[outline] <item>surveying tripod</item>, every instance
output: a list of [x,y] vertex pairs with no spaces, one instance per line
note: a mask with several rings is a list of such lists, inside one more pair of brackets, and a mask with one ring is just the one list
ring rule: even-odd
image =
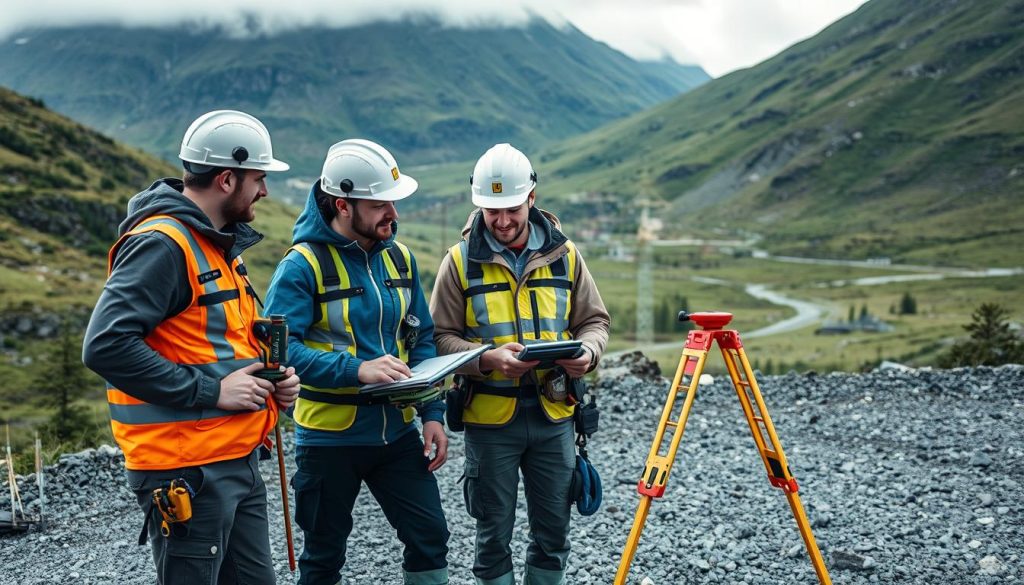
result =
[[[832,585],[800,500],[796,480],[791,474],[782,448],[737,332],[721,329],[732,320],[732,314],[720,312],[680,313],[679,321],[692,321],[704,329],[690,331],[672,384],[642,476],[637,485],[640,500],[631,530],[624,549],[614,583],[624,585],[653,499],[663,497],[667,482],[705,364],[713,342],[717,341],[772,486],[782,489],[786,496],[814,568],[821,585]],[[677,420],[671,420],[683,379],[687,378],[685,400]],[[660,453],[668,429],[673,430],[666,454]]]

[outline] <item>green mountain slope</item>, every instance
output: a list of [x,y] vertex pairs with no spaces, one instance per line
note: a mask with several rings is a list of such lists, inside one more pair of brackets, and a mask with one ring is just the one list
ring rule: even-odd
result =
[[712,81],[672,101],[549,148],[539,162],[550,192],[602,191],[629,211],[639,193],[670,202],[661,214],[670,234],[722,228],[764,234],[766,246],[778,252],[860,258],[884,255],[902,261],[960,264],[1021,265],[1024,255],[1024,2],[971,1],[874,0],[815,36],[754,67]]
[[[123,145],[46,109],[41,102],[0,87],[0,267],[0,320],[10,311],[88,309],[102,285],[106,264],[106,253],[116,237],[116,228],[124,216],[128,199],[159,177],[180,176],[181,171],[158,159]],[[294,211],[271,198],[260,202],[259,211],[269,241],[256,248],[255,261],[274,265],[288,244]]]
[[[47,110],[42,103],[0,87],[0,373],[6,381],[0,395],[0,418],[18,417],[18,404],[30,404],[41,371],[58,341],[61,325],[67,321],[79,335],[105,280],[107,250],[115,240],[117,227],[125,215],[127,200],[159,177],[180,176],[178,169],[148,154],[119,144],[105,136]],[[259,202],[255,227],[267,235],[265,241],[246,254],[256,287],[262,291],[289,241],[295,210],[272,198]]]
[[124,142],[172,160],[185,125],[201,113],[218,108],[243,109],[263,119],[271,130],[281,158],[293,163],[296,176],[316,176],[328,145],[344,137],[363,136],[386,144],[405,165],[471,158],[498,141],[509,141],[529,147],[574,135],[673,97],[709,78],[700,68],[668,62],[639,63],[572,28],[558,29],[540,20],[524,28],[462,30],[446,28],[428,22],[376,24],[347,29],[303,29],[269,37],[233,38],[216,31],[98,27],[25,31],[0,42],[0,83],[24,94],[42,97],[52,108]]

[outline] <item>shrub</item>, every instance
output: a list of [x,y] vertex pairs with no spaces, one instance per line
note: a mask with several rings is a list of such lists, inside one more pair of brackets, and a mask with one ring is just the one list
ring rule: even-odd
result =
[[1024,359],[1024,347],[1019,336],[1011,329],[1007,321],[1008,311],[998,303],[983,303],[972,313],[972,322],[964,327],[971,335],[968,339],[955,344],[948,353],[938,358],[939,366],[947,368],[969,366],[995,366],[1011,363],[1021,363]]

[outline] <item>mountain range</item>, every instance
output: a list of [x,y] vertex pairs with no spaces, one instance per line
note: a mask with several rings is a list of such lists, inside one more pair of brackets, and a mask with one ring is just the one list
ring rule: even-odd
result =
[[463,29],[422,20],[371,24],[346,29],[308,28],[242,38],[211,28],[133,28],[98,26],[30,30],[14,33],[0,44],[0,84],[42,100],[51,108],[123,142],[174,161],[186,124],[209,109],[241,109],[259,117],[270,129],[280,158],[292,162],[296,176],[316,177],[328,146],[344,137],[364,137],[383,143],[406,165],[474,158],[496,142],[508,141],[529,148],[567,138],[669,99],[710,79],[700,67],[680,65],[672,61],[638,62],[570,26],[556,27],[538,18],[524,27]]
[[[538,162],[548,193],[587,193],[591,204],[600,199],[619,204],[621,215],[638,217],[637,199],[647,199],[669,233],[760,234],[766,247],[776,252],[845,258],[888,257],[899,261],[959,265],[1021,266],[1024,255],[1024,2],[989,0],[873,0],[816,35],[751,68],[728,74],[670,101],[546,149]],[[593,206],[565,205],[570,218],[592,215]]]

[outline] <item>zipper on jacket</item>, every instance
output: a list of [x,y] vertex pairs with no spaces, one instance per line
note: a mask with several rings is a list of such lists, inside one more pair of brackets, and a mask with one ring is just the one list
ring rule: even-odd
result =
[[539,340],[541,338],[539,310],[536,291],[530,291],[531,305],[533,314],[534,332],[534,338]]
[[[382,325],[384,308],[382,295],[372,272],[369,259],[369,254],[363,249],[366,267],[369,278],[374,287],[379,303],[378,337],[379,338],[383,356],[388,354],[383,341],[383,336]],[[382,432],[382,442],[387,445],[386,433],[387,425],[387,404],[381,404],[383,425]]]
[[513,296],[512,300],[514,309],[515,321],[514,325],[515,327],[517,340],[520,344],[525,345],[525,338],[523,334],[521,326],[522,316],[519,309],[518,297],[523,285],[525,281],[517,281],[516,286],[513,292]]

